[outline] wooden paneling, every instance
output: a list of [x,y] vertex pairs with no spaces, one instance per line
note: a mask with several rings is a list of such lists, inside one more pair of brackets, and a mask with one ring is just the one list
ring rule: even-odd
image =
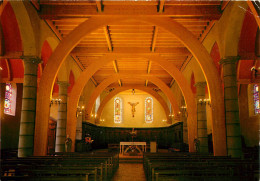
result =
[[[183,143],[182,132],[182,123],[177,123],[173,125],[168,127],[160,128],[135,128],[136,132],[137,130],[137,135],[134,139],[134,141],[143,141],[148,143],[149,145],[150,141],[157,141],[159,149],[160,148],[168,148],[175,144],[181,144]],[[108,143],[112,144],[113,143],[118,144],[122,141],[132,141],[132,138],[130,134],[129,134],[132,130],[132,128],[119,128],[101,127],[88,123],[83,123],[83,136],[86,134],[90,134],[93,140],[94,140],[93,144],[93,148],[107,148]]]

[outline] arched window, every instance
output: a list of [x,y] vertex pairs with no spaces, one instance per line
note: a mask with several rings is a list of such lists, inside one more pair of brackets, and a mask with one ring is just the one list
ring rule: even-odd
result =
[[259,86],[256,84],[255,83],[253,90],[254,104],[254,106],[255,114],[259,114],[260,112],[259,97]]
[[114,123],[121,123],[122,121],[122,99],[120,97],[116,97],[114,100]]
[[98,109],[100,105],[100,95],[99,95],[96,100],[95,105],[95,114],[97,114]]
[[151,97],[147,97],[145,100],[145,121],[146,123],[150,123],[153,122],[153,99]]
[[6,114],[15,116],[16,104],[16,84],[6,83],[5,97],[4,112]]

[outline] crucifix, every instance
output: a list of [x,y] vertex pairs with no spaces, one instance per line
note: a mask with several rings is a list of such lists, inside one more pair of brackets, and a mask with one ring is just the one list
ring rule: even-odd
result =
[[134,117],[134,113],[136,112],[135,107],[138,103],[139,105],[139,102],[134,103],[128,102],[128,105],[129,103],[132,107],[132,117]]

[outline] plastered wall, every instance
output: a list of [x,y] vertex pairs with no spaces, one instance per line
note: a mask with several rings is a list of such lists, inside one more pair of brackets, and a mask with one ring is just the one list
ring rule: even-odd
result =
[[[107,104],[104,108],[103,113],[102,111],[101,119],[102,119],[106,120],[104,122],[100,122],[99,126],[118,127],[132,127],[136,128],[141,127],[159,127],[168,126],[170,125],[165,122],[162,120],[166,120],[166,115],[163,108],[162,107],[157,100],[148,94],[143,93],[145,94],[137,94],[133,95],[119,94],[112,98]],[[123,103],[123,119],[122,123],[114,123],[114,99],[115,97],[119,97],[122,99]],[[153,107],[153,111],[154,119],[153,123],[145,123],[145,99],[148,97],[152,97],[154,102]],[[129,102],[133,102],[131,103],[139,102],[139,104],[135,107],[136,111],[134,117],[132,117],[132,107],[127,103]]]

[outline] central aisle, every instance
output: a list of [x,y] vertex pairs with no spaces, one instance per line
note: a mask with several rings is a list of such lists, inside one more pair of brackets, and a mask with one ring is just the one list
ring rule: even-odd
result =
[[120,162],[119,167],[112,180],[113,181],[146,181],[145,172],[144,174],[143,164],[141,163],[121,163]]

